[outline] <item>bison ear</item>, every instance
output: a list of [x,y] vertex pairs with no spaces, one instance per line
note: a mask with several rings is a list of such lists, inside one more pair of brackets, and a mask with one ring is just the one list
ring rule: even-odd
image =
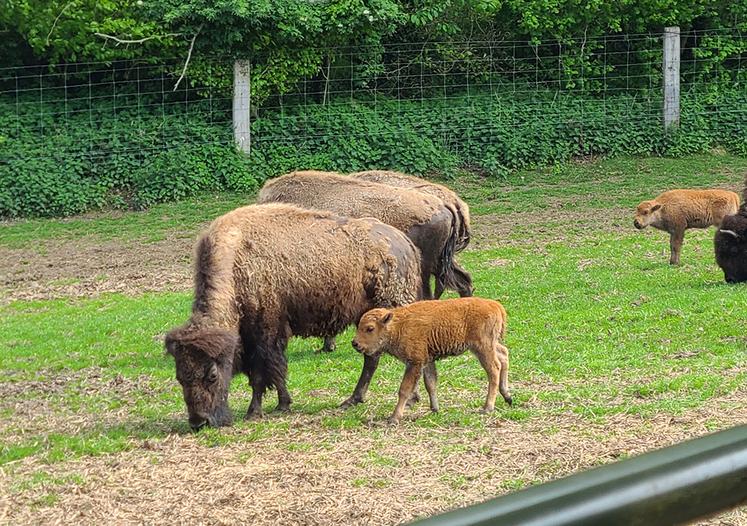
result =
[[661,209],[662,205],[660,203],[656,203],[658,204],[653,205],[651,209],[651,212],[654,212],[660,209]]
[[386,315],[385,313],[380,320],[381,324],[384,325],[388,324],[391,320],[393,316],[393,312],[391,311],[386,311]]

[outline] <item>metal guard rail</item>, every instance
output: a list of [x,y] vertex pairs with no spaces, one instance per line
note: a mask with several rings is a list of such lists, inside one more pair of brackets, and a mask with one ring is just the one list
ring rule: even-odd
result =
[[588,525],[611,526],[661,526],[683,524],[729,509],[747,501],[747,424],[615,463],[603,466],[477,504],[415,522],[412,526],[584,526]]

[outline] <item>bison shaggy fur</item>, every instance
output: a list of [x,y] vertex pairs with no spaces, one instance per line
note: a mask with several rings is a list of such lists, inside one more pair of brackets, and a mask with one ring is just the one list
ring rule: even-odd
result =
[[[262,397],[267,388],[276,387],[280,410],[287,410],[292,402],[286,387],[287,359],[284,352],[291,335],[323,337],[339,333],[372,308],[404,305],[420,298],[420,264],[418,252],[409,239],[396,229],[373,219],[347,219],[328,212],[307,210],[283,203],[241,207],[216,219],[201,236],[196,247],[195,270],[195,295],[190,319],[165,337],[166,350],[175,357],[177,379],[181,384],[192,428],[227,425],[232,421],[227,401],[231,376],[243,372],[249,377],[253,393],[247,417],[261,416]],[[377,358],[365,357],[363,370],[357,386],[345,405],[361,402],[378,362]]]
[[361,317],[353,343],[355,349],[367,356],[378,356],[382,353],[391,354],[406,364],[406,368],[399,392],[399,400],[389,422],[396,423],[401,419],[405,407],[412,396],[421,373],[430,399],[431,411],[439,411],[436,393],[437,377],[434,361],[445,357],[459,355],[469,349],[477,356],[488,375],[489,382],[488,391],[483,411],[489,412],[494,410],[498,390],[509,405],[513,402],[507,386],[508,364],[508,349],[501,343],[505,335],[507,319],[505,308],[496,301],[473,297],[438,301],[421,301],[402,307],[390,309],[382,308],[373,309]]
[[714,243],[716,261],[724,273],[726,283],[737,283],[747,281],[747,176],[743,193],[743,203],[737,213],[724,218],[719,229],[716,233]]
[[460,252],[468,246],[471,238],[469,206],[453,191],[446,186],[396,171],[382,170],[370,170],[348,174],[348,176],[361,180],[389,185],[396,187],[412,189],[438,197],[455,211],[458,222],[459,239],[454,251]]
[[710,226],[719,226],[724,218],[731,214],[735,214],[739,206],[739,196],[734,192],[716,189],[712,190],[688,190],[678,189],[665,192],[658,196],[653,200],[641,202],[637,207],[634,222],[634,226],[639,229],[649,226],[668,232],[670,236],[670,264],[675,265],[679,264],[681,248],[683,243],[685,230],[692,228],[706,228]]
[[463,296],[469,296],[473,293],[471,276],[452,259],[459,239],[456,217],[453,210],[439,198],[422,192],[359,180],[333,172],[297,171],[279,177],[267,182],[261,190],[258,199],[258,203],[283,202],[290,203],[307,208],[326,210],[348,217],[373,217],[404,232],[421,252],[423,297],[431,297],[429,281],[432,274],[436,277],[436,296],[440,295],[444,288],[451,288]]

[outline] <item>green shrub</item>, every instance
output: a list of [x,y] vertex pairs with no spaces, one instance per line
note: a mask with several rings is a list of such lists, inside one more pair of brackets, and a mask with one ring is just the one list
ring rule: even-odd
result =
[[512,170],[561,162],[579,155],[687,155],[721,147],[738,154],[747,154],[747,124],[742,117],[747,103],[747,93],[734,89],[691,91],[683,95],[681,126],[665,134],[662,128],[659,96],[624,95],[580,100],[576,94],[536,91],[525,97],[477,95],[451,100],[409,100],[342,101],[324,106],[316,104],[260,114],[252,123],[252,154],[247,157],[234,149],[227,111],[219,115],[218,124],[196,104],[190,104],[190,113],[167,112],[156,104],[154,114],[123,112],[103,103],[82,112],[69,112],[65,120],[55,120],[54,111],[18,113],[13,100],[0,105],[0,217],[69,215],[103,207],[146,207],[162,201],[176,200],[207,190],[254,191],[265,179],[296,169],[353,171],[371,168],[396,169],[415,174],[450,173],[460,166],[500,176]]

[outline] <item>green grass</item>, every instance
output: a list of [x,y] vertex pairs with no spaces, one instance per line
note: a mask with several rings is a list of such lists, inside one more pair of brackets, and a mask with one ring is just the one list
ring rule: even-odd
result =
[[[480,214],[491,213],[510,223],[510,212],[543,210],[559,197],[574,205],[568,210],[589,213],[599,221],[569,229],[541,213],[521,230],[538,234],[517,236],[510,244],[494,238],[489,248],[468,251],[459,257],[474,277],[477,295],[502,300],[508,311],[514,408],[498,405],[500,419],[523,421],[572,413],[596,422],[617,414],[677,414],[729,393],[745,382],[747,286],[726,286],[712,256],[712,231],[688,231],[680,267],[669,267],[666,235],[656,231],[610,230],[604,220],[605,209],[630,206],[666,187],[730,184],[738,188],[747,160],[726,156],[684,159],[624,159],[552,169],[523,185],[513,178],[490,187],[471,177],[455,183],[476,211],[473,223],[480,224]],[[76,433],[48,429],[18,434],[23,421],[0,430],[0,466],[34,455],[47,463],[128,449],[140,441],[187,431],[184,407],[170,357],[165,356],[158,336],[188,317],[191,295],[187,293],[151,293],[133,297],[113,294],[94,299],[16,302],[0,307],[0,364],[4,383],[42,381],[14,398],[44,399],[56,413],[98,415],[126,408],[126,417],[114,425],[95,421]],[[330,443],[352,429],[377,437],[377,426],[391,412],[404,366],[389,357],[383,358],[367,403],[342,413],[334,409],[353,389],[362,362],[350,346],[351,330],[338,338],[338,350],[330,354],[312,354],[320,341],[293,339],[288,350],[290,366],[289,387],[294,398],[293,411],[314,417]],[[194,235],[200,223],[249,199],[227,195],[154,208],[144,213],[116,214],[61,221],[30,221],[4,225],[0,230],[0,244],[7,247],[55,238],[93,236],[126,239],[158,239],[173,233]],[[485,428],[487,420],[477,412],[486,391],[485,376],[477,361],[468,354],[439,363],[441,413],[426,415],[421,404],[418,418],[403,423],[425,431],[459,428],[466,437]],[[229,401],[238,419],[233,430],[209,430],[198,437],[207,446],[254,441],[288,432],[288,417],[275,414],[260,422],[245,423],[239,419],[249,403],[249,390],[245,377],[235,378]],[[59,374],[72,377],[62,392],[44,392],[43,384]],[[363,457],[360,464],[383,469],[398,461],[385,455]],[[118,374],[138,387],[120,391],[109,387]],[[360,477],[354,485],[380,487],[386,479]],[[296,441],[288,446],[289,453],[313,446]],[[531,481],[505,481],[506,488],[521,487]],[[94,384],[86,373],[94,368],[102,377]],[[1,413],[13,423],[15,417],[11,405]],[[276,405],[272,391],[266,398],[267,411]],[[456,489],[469,481],[449,481]]]

